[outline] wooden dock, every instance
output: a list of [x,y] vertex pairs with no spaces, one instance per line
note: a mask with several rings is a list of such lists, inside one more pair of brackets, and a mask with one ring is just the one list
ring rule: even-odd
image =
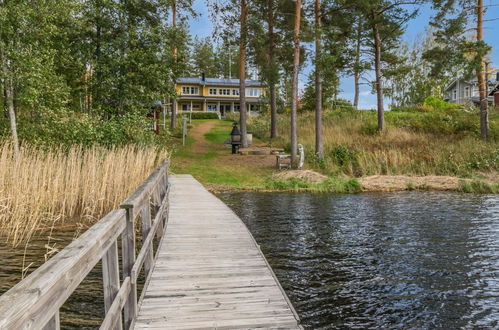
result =
[[157,253],[159,253],[139,306],[135,329],[204,329],[267,328],[300,329],[297,315],[255,241],[243,223],[231,209],[209,192],[190,175],[171,176],[170,209],[166,233]]
[[[105,317],[99,329],[257,329],[301,329],[298,316],[258,246],[242,221],[223,203],[189,175],[168,176],[169,161],[165,160],[121,205],[119,209],[112,211],[56,255],[0,297],[0,329],[33,329],[60,330],[60,308],[100,260],[102,264],[102,271]],[[137,282],[143,268],[146,279],[142,292],[138,292]],[[140,241],[135,234],[139,226],[142,233]],[[121,242],[121,259],[117,248]],[[140,251],[136,250],[136,244],[140,244]]]

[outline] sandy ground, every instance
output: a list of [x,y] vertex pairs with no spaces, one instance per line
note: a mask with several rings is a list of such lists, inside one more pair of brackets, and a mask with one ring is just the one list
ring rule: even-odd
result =
[[314,183],[320,183],[324,182],[328,177],[317,172],[310,170],[286,170],[277,172],[272,176],[276,179],[285,181],[290,179],[295,178]]
[[358,178],[363,187],[363,191],[395,191],[415,189],[434,190],[446,191],[449,190],[457,190],[459,187],[459,183],[460,179],[456,177],[446,176],[408,176],[398,175],[394,176],[384,175],[376,175],[378,176],[373,176]]

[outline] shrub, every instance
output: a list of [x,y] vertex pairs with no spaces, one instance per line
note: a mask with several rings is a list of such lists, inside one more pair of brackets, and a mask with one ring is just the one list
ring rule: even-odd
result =
[[[65,117],[49,116],[34,119],[29,117],[22,117],[18,118],[18,133],[21,141],[40,146],[62,146],[69,147],[73,145],[90,146],[98,145],[105,146],[121,146],[130,144],[141,145],[164,145],[169,136],[168,132],[162,131],[162,134],[158,136],[150,129],[151,125],[151,119],[139,114],[129,114],[122,116],[118,116],[105,120],[96,115],[78,114],[74,113]],[[7,137],[10,133],[8,129],[4,129],[9,124],[0,124],[0,133],[3,137]],[[7,119],[0,120],[1,123]]]
[[424,101],[423,105],[426,106],[432,107],[433,109],[438,110],[455,109],[460,107],[459,105],[446,102],[438,98],[433,96],[428,96]]
[[192,114],[188,113],[186,115],[191,118],[194,119],[219,119],[218,114],[214,112],[192,112]]
[[352,162],[355,158],[357,154],[357,152],[353,150],[350,150],[347,146],[343,145],[341,145],[332,149],[330,153],[331,156],[336,162],[339,166],[344,166]]

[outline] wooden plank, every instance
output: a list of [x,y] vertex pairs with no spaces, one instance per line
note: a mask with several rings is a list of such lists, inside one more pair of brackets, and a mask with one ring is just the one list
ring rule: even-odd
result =
[[135,329],[198,329],[215,328],[220,329],[269,328],[300,329],[299,320],[258,246],[241,220],[222,202],[190,176],[182,175],[170,177],[168,224],[164,237],[159,247],[154,267],[143,293],[137,318],[134,323]]
[[129,296],[131,289],[131,284],[130,277],[126,277],[123,283],[107,313],[100,327],[100,330],[116,329],[117,327],[121,327],[121,312]]
[[111,212],[84,233],[78,238],[23,280],[0,297],[0,328],[7,329],[41,328],[47,324],[66,300],[102,257],[123,231],[125,227],[124,217],[125,213],[122,209]]
[[166,172],[168,168],[169,160],[165,159],[161,165],[155,170],[151,174],[119,207],[126,209],[131,209],[133,218],[135,218],[138,213],[141,209],[145,202],[145,201],[149,199],[159,181],[162,177],[162,174]]
[[44,326],[42,330],[59,330],[60,328],[60,315],[59,311],[57,311],[47,324]]
[[[120,289],[119,267],[118,252],[117,242],[115,241],[111,246],[103,257],[102,260],[103,285],[104,299],[105,315],[109,314],[112,305]],[[113,327],[108,329],[122,330],[122,325],[121,312],[120,310],[119,317],[119,321]]]
[[[126,227],[122,235],[122,252],[123,274],[124,278],[131,277],[132,275],[132,270],[135,263],[135,239],[134,216],[134,208],[126,208]],[[125,329],[129,329],[137,314],[137,292],[136,283],[131,283],[131,288],[124,307],[124,323]]]
[[152,238],[148,240],[149,233],[151,229],[151,214],[150,203],[148,199],[141,211],[141,219],[142,235],[143,243],[141,249],[145,251],[144,256],[144,271],[147,278],[153,265],[153,240]]
[[143,264],[147,261],[148,255],[150,255],[151,259],[149,262],[150,264],[150,269],[145,273],[147,278],[153,265],[153,255],[152,244],[155,234],[159,229],[162,225],[161,219],[163,216],[165,205],[163,205],[157,215],[156,215],[154,223],[152,227],[148,232],[147,236],[133,266],[130,277],[131,277],[132,283],[136,284],[137,277],[141,268]]

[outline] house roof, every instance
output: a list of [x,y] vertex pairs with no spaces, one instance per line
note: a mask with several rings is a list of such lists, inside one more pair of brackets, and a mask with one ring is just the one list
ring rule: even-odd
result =
[[[206,85],[221,86],[239,86],[239,79],[212,78],[205,78],[204,82],[203,79],[199,77],[180,77],[177,79],[177,83],[192,84]],[[259,81],[246,79],[245,81],[247,87],[258,87],[263,86],[263,83]]]

